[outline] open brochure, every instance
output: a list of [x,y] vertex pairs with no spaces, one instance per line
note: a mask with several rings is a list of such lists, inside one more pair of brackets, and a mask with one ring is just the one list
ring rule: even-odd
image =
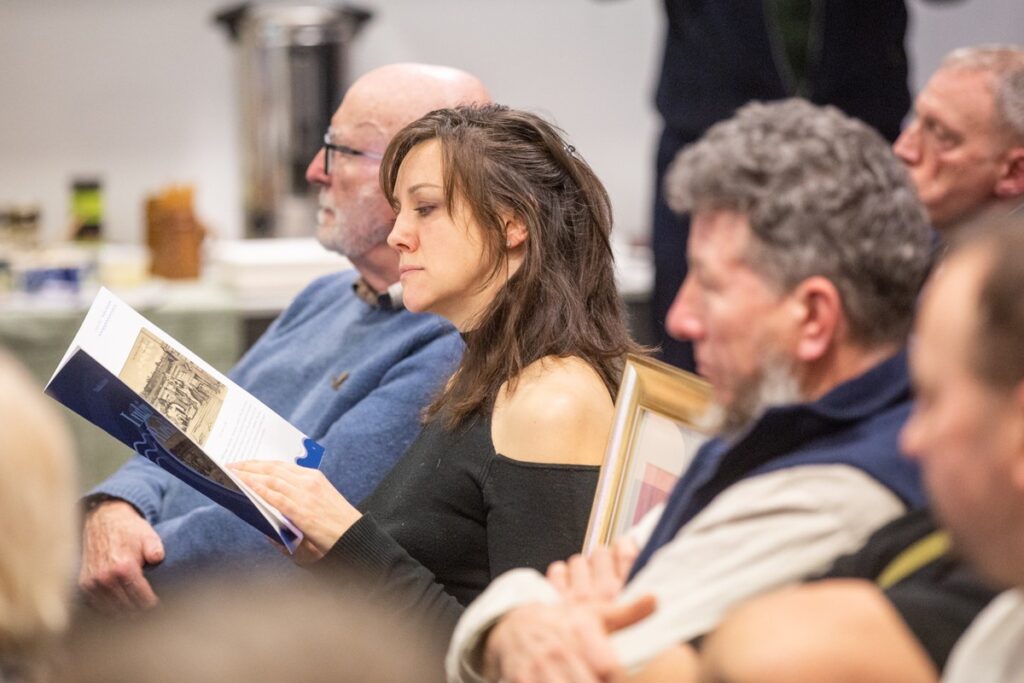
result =
[[71,344],[46,387],[46,393],[130,447],[294,552],[303,537],[300,530],[238,478],[227,465],[248,459],[279,460],[318,469],[323,453],[322,447],[105,289],[100,290]]

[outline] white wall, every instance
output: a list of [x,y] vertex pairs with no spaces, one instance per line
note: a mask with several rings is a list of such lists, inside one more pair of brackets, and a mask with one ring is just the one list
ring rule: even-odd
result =
[[[198,214],[223,236],[241,234],[241,203],[233,52],[228,40],[209,18],[229,0],[0,0],[0,204],[35,200],[43,205],[46,234],[57,237],[65,228],[70,177],[76,173],[100,173],[104,179],[108,233],[115,240],[136,240],[141,234],[141,205],[144,195],[174,181],[196,184]],[[647,223],[652,151],[658,124],[650,103],[663,31],[660,0],[364,0],[378,15],[352,46],[354,73],[395,60],[419,60],[457,65],[479,74],[501,102],[546,113],[562,126],[608,186],[621,230],[642,238]],[[920,84],[945,52],[957,45],[998,40],[1024,42],[1024,3],[1019,0],[972,0],[939,7],[912,0],[911,52],[917,67],[914,82]]]
[[414,60],[459,65],[481,76],[498,102],[544,114],[561,126],[609,189],[618,225],[631,233],[644,234],[653,173],[653,152],[658,123],[651,103],[662,43],[661,9],[659,0],[518,0],[485,1],[481,0],[390,0],[378,3],[379,17],[366,32],[355,70],[393,61]]
[[911,82],[917,91],[922,87],[930,74],[940,63],[944,55],[957,47],[989,43],[1004,43],[1024,45],[1024,2],[1020,0],[967,0],[936,2],[926,2],[922,0],[912,0],[909,4],[911,12],[911,23],[908,40],[912,62]]
[[109,234],[117,240],[135,239],[140,233],[143,195],[174,181],[191,182],[198,187],[200,213],[225,233],[237,228],[240,216],[231,56],[227,41],[211,27],[207,18],[214,3],[207,0],[176,0],[172,2],[117,0],[3,0],[0,4],[0,203],[31,199],[43,203],[45,228],[51,237],[66,230],[70,177],[77,173],[97,173],[103,176]]
[[[142,196],[172,182],[192,182],[198,187],[198,214],[223,236],[241,234],[241,202],[234,61],[231,43],[209,19],[228,0],[0,0],[0,204],[26,200],[42,202],[47,235],[56,236],[65,229],[70,178],[77,172],[103,175],[108,234],[115,240],[137,240],[141,233]],[[560,123],[609,185],[622,223],[639,227],[646,213],[651,149],[655,120],[648,104],[659,41],[660,8],[655,0],[596,2],[592,0],[546,0],[486,2],[479,0],[366,0],[378,14],[352,46],[353,73],[400,59],[455,64],[481,75],[499,101],[544,112]]]

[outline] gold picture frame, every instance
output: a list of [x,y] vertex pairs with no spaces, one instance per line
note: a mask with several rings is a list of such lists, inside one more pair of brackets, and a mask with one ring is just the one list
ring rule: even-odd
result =
[[614,421],[598,483],[584,544],[584,552],[608,543],[637,522],[650,509],[662,502],[707,437],[701,430],[698,422],[710,403],[711,389],[707,382],[695,375],[654,359],[630,354],[627,359],[615,406]]

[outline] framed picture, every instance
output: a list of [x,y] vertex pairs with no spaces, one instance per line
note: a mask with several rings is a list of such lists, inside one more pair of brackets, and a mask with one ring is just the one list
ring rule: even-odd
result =
[[710,403],[710,385],[695,375],[650,358],[630,355],[627,360],[615,407],[615,416],[596,492],[584,545],[584,551],[606,544],[634,525],[652,508],[665,501],[674,485],[707,437],[699,428],[698,421]]

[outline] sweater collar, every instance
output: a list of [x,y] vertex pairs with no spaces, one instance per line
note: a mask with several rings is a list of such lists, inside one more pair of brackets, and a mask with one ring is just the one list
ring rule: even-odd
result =
[[353,290],[357,297],[373,308],[385,310],[399,310],[403,308],[401,283],[397,282],[390,285],[385,292],[381,293],[376,291],[361,274],[352,284]]

